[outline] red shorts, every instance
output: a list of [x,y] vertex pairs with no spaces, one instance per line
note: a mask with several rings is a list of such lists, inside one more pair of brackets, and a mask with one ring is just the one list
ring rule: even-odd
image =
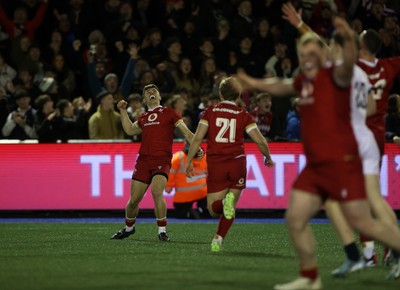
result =
[[366,193],[361,160],[357,159],[349,162],[331,162],[320,164],[307,164],[294,183],[293,188],[318,195],[325,200],[329,198],[342,202],[361,199],[366,199]]
[[140,181],[147,184],[150,184],[152,179],[155,175],[163,175],[168,179],[169,174],[171,166],[171,158],[165,157],[141,156],[139,155],[138,159],[137,159],[135,168],[132,175],[132,179]]
[[246,177],[247,173],[246,164],[246,157],[244,156],[237,158],[233,156],[219,156],[215,155],[213,156],[207,156],[208,175],[207,178],[207,189],[208,193],[212,193],[216,192],[221,191],[228,188],[237,189],[243,190],[246,186]]

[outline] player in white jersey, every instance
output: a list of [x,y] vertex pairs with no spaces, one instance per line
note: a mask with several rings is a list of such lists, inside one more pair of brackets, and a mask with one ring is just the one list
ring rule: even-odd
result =
[[[363,165],[363,169],[369,202],[375,217],[392,226],[397,228],[397,220],[393,211],[384,199],[380,193],[379,173],[380,165],[380,155],[378,146],[371,130],[367,127],[366,122],[367,116],[374,114],[376,110],[376,105],[370,92],[371,86],[367,75],[361,68],[355,66],[352,79],[351,102],[351,120],[353,129],[358,145],[359,152]],[[326,205],[326,209],[329,216],[342,241],[348,260],[339,268],[333,271],[331,275],[338,276],[343,276],[348,273],[360,270],[365,267],[365,261],[360,256],[355,243],[353,232],[345,219],[337,202],[328,199]],[[388,277],[390,279],[398,278],[400,269],[399,267],[395,267]],[[331,44],[332,53],[334,54],[336,50],[340,50],[342,46],[333,40]]]

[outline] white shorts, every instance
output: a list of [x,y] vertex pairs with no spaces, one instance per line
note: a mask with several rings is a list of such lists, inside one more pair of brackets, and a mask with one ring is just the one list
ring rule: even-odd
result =
[[355,134],[357,140],[359,152],[362,161],[363,169],[363,175],[379,175],[380,169],[380,155],[378,146],[374,137],[373,133],[369,130],[356,130]]

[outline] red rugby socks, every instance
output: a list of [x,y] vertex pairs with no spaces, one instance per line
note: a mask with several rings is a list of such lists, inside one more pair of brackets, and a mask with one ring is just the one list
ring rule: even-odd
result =
[[212,203],[212,209],[214,213],[218,214],[222,214],[223,212],[223,200],[217,200]]
[[132,231],[135,225],[136,221],[136,217],[134,218],[130,218],[126,217],[125,220],[126,227],[126,231],[128,232]]
[[230,219],[232,220],[227,220],[224,215],[222,215],[219,222],[217,232],[216,234],[222,237],[222,238],[226,238],[225,237],[229,230],[232,224],[233,224],[234,218]]
[[318,275],[318,268],[316,267],[312,267],[314,268],[305,269],[301,269],[300,272],[301,277],[309,278],[309,279],[313,280],[317,279]]

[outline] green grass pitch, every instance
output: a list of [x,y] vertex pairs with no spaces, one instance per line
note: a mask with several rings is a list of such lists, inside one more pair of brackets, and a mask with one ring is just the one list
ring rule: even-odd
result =
[[[191,224],[171,223],[168,227],[171,239],[170,243],[160,243],[157,238],[157,227],[151,223],[138,223],[136,234],[124,240],[110,240],[111,235],[123,224],[105,223],[0,223],[0,290],[36,289],[40,290],[75,289],[128,289],[137,290],[146,289],[201,290],[272,289],[274,284],[288,281],[296,276],[298,263],[288,239],[285,224],[234,224],[224,243],[222,252],[216,254],[210,252],[210,243],[215,231],[216,224]],[[343,261],[343,253],[339,243],[329,224],[315,224],[313,228],[318,244],[318,257],[324,285],[324,289],[357,290],[381,289],[388,290],[400,289],[400,281],[385,281],[384,279],[389,270],[381,265],[381,258],[378,266],[350,276],[344,279],[335,279],[330,277],[330,271]]]

